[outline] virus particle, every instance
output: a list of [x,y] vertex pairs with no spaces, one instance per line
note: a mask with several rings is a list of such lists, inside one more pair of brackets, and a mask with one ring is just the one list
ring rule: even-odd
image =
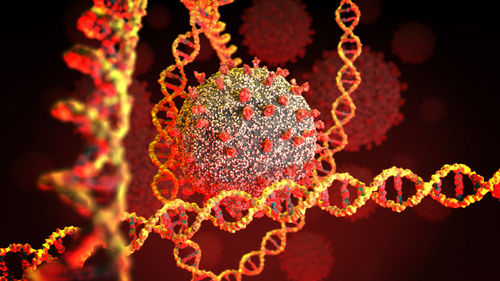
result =
[[186,176],[192,180],[195,190],[209,197],[223,190],[237,189],[246,191],[253,196],[259,196],[264,188],[275,181],[287,178],[294,180],[305,178],[315,167],[314,154],[316,143],[316,133],[314,121],[314,110],[310,110],[305,100],[300,94],[306,89],[307,85],[298,86],[292,78],[292,85],[285,78],[289,71],[279,68],[274,72],[258,67],[258,60],[254,59],[254,67],[245,64],[242,68],[230,68],[226,65],[221,65],[220,70],[202,82],[200,86],[189,88],[190,94],[185,101],[176,122],[183,136],[180,145],[181,166]]
[[202,252],[200,263],[200,268],[205,269],[211,269],[219,263],[222,257],[223,244],[220,238],[214,232],[208,231],[199,231],[195,236],[193,240],[198,243]]
[[452,214],[452,209],[443,206],[429,197],[425,197],[420,203],[420,204],[412,208],[416,214],[418,216],[430,222],[436,223],[443,220],[448,217]]
[[394,33],[391,43],[392,51],[402,62],[415,65],[420,64],[429,59],[433,52],[435,47],[435,36],[432,29],[429,25],[418,22],[411,21],[399,26],[399,27]]
[[378,20],[381,14],[382,7],[381,2],[380,0],[358,0],[360,1],[356,1],[361,13],[360,22],[362,24],[368,24],[373,23]]
[[419,109],[421,118],[425,121],[429,123],[436,123],[443,119],[446,114],[446,104],[440,97],[430,96],[423,99]]
[[[364,183],[368,186],[374,178],[375,174],[369,168],[350,163],[348,164],[342,164],[338,166],[337,172],[342,173],[347,172],[354,177]],[[373,200],[369,200],[362,207],[357,209],[356,213],[350,216],[346,216],[345,219],[351,222],[354,222],[358,220],[370,218],[371,214],[375,212],[378,206]],[[338,198],[340,198],[340,191],[336,192]]]
[[152,49],[147,42],[141,42],[137,44],[136,50],[137,54],[134,71],[134,76],[138,76],[147,73],[151,68],[154,62],[154,53]]
[[155,129],[152,124],[150,112],[153,106],[150,100],[151,93],[146,90],[147,83],[135,80],[129,88],[130,94],[134,97],[133,110],[132,108],[130,128],[128,133],[124,140],[124,144],[126,152],[126,157],[132,178],[128,188],[126,197],[129,211],[138,213],[139,215],[146,216],[152,215],[156,210],[162,206],[161,202],[157,200],[152,191],[151,184],[153,178],[157,171],[157,167],[152,163],[149,157],[148,148],[156,133]]
[[242,43],[248,47],[248,53],[260,57],[263,61],[272,66],[281,65],[289,61],[296,62],[297,57],[304,57],[306,46],[312,43],[312,36],[314,32],[311,28],[312,19],[305,10],[306,7],[297,0],[255,0],[252,7],[245,10],[242,18],[243,22],[239,31],[243,38]]
[[12,182],[18,187],[27,190],[32,190],[36,189],[38,177],[44,172],[46,172],[54,168],[54,164],[52,159],[48,156],[40,152],[33,151],[31,152],[25,152],[19,155],[13,162],[10,166],[10,173]]
[[288,280],[293,281],[316,281],[325,280],[328,276],[334,264],[334,260],[332,254],[332,247],[330,243],[323,235],[306,231],[301,231],[291,235],[286,244],[285,250],[279,257],[280,268],[285,272]]
[[65,27],[64,32],[68,41],[74,44],[81,44],[93,46],[97,47],[98,41],[95,41],[88,38],[77,28],[77,20],[81,15],[84,12],[88,10],[92,7],[92,1],[86,0],[77,0],[75,1],[71,1],[66,10],[64,16],[63,23]]
[[161,4],[151,4],[153,5],[148,5],[147,12],[145,19],[147,26],[154,30],[158,31],[166,28],[170,23],[172,18],[171,13],[168,8]]
[[200,50],[195,60],[197,62],[204,62],[208,61],[214,56],[215,52],[212,47],[210,42],[207,38],[207,37],[202,34],[201,36],[200,34]]
[[[406,89],[406,84],[399,81],[400,71],[394,63],[385,61],[382,53],[373,51],[368,47],[363,47],[362,53],[358,60],[354,63],[363,78],[360,85],[352,95],[352,99],[356,106],[355,117],[343,127],[348,136],[348,144],[344,150],[351,151],[357,151],[364,145],[368,150],[372,148],[372,144],[380,145],[386,138],[386,133],[393,125],[397,125],[403,120],[403,116],[400,112],[400,108],[404,101],[400,92]],[[336,84],[337,72],[343,64],[335,51],[323,52],[323,58],[315,62],[311,72],[304,75],[310,84],[310,91],[305,97],[311,105],[323,113],[319,118],[325,122],[325,129],[333,126],[333,119],[330,114],[331,105],[340,94]]]

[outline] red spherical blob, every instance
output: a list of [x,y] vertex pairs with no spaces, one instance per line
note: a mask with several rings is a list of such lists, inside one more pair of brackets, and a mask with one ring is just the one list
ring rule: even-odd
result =
[[136,48],[136,52],[137,54],[135,64],[134,72],[134,76],[138,76],[147,73],[151,68],[154,62],[154,53],[152,49],[148,43],[144,42],[139,42]]
[[331,244],[324,236],[318,233],[314,233],[307,231],[301,231],[290,235],[286,242],[286,247],[284,252],[279,255],[280,268],[286,273],[287,280],[296,281],[316,281],[325,280],[329,275],[334,264],[333,252]]
[[446,115],[446,105],[442,98],[433,96],[430,96],[423,99],[420,105],[419,109],[421,118],[425,121],[429,123],[436,123],[442,120]]
[[245,10],[242,17],[243,23],[238,31],[243,37],[243,44],[248,47],[248,53],[257,56],[271,66],[280,65],[290,61],[295,62],[298,57],[304,57],[306,46],[312,43],[312,36],[314,32],[311,28],[312,19],[305,9],[306,7],[297,0],[254,0],[253,6]]
[[430,196],[423,199],[420,204],[412,208],[417,215],[418,216],[430,222],[436,223],[441,221],[448,217],[452,214],[452,209],[446,207],[442,205],[434,200]]
[[[372,181],[375,175],[371,169],[366,167],[355,164],[349,163],[343,163],[337,167],[337,172],[339,173],[348,172],[350,175],[366,184],[368,186]],[[357,209],[356,213],[350,216],[343,217],[351,222],[354,222],[361,219],[367,219],[377,210],[378,206],[373,200],[369,199],[366,204],[361,207]],[[338,191],[336,194],[340,194]]]
[[153,5],[148,5],[147,10],[147,14],[145,18],[145,22],[147,23],[147,26],[154,30],[158,31],[164,29],[170,24],[172,16],[170,11],[168,8],[161,4],[151,4]]
[[382,9],[382,5],[380,0],[359,0],[354,2],[357,4],[361,12],[360,21],[361,24],[368,24],[373,23],[377,21],[381,14]]
[[[343,127],[348,136],[348,144],[344,150],[351,151],[358,151],[363,145],[367,150],[371,149],[373,144],[380,145],[386,138],[386,133],[391,127],[400,123],[404,119],[399,107],[405,102],[400,93],[406,89],[406,84],[399,82],[400,72],[394,63],[385,61],[382,53],[373,51],[368,47],[364,47],[361,55],[354,63],[363,80],[360,85],[353,93],[351,97],[356,106],[355,117]],[[323,58],[315,62],[310,73],[305,74],[305,78],[309,81],[310,87],[309,93],[304,95],[311,107],[316,108],[321,112],[319,119],[324,120],[326,130],[334,124],[330,113],[332,104],[340,94],[336,82],[337,73],[343,64],[338,55],[336,50],[323,53]]]
[[435,48],[435,36],[432,29],[429,25],[419,22],[411,21],[399,26],[399,27],[394,33],[391,43],[392,51],[402,62],[415,65],[420,64],[429,59]]

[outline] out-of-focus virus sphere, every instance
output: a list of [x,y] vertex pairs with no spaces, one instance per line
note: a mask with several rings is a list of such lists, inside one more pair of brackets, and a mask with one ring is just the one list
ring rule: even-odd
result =
[[435,36],[432,29],[429,25],[419,22],[411,21],[401,25],[394,33],[391,43],[392,51],[402,62],[415,65],[420,64],[429,59],[433,52],[435,47]]
[[[375,175],[373,171],[366,167],[355,164],[349,163],[343,163],[338,166],[337,172],[342,173],[347,172],[354,177],[359,180],[363,182],[367,185],[372,181]],[[373,200],[368,200],[365,205],[357,209],[356,213],[350,216],[345,217],[348,221],[353,222],[363,219],[370,218],[371,214],[375,212],[378,206]],[[339,198],[338,202],[340,203],[340,192],[341,191],[337,190],[334,198]],[[339,203],[338,206],[342,206]]]
[[355,2],[359,7],[361,13],[360,22],[362,24],[368,24],[373,23],[378,20],[381,14],[382,9],[382,5],[380,0],[359,0]]
[[308,85],[298,86],[292,78],[292,85],[285,78],[289,72],[278,67],[275,73],[257,65],[259,61],[255,58],[253,68],[245,64],[242,68],[231,68],[224,64],[208,79],[204,80],[204,74],[197,74],[201,86],[189,88],[189,95],[185,101],[177,119],[177,123],[182,135],[180,146],[182,166],[185,173],[192,181],[196,190],[208,196],[212,196],[223,190],[240,189],[254,196],[259,196],[264,188],[275,181],[287,178],[297,181],[307,176],[317,166],[313,156],[316,148],[316,133],[314,119],[320,112],[310,109],[305,100],[300,94],[306,89]]
[[144,42],[139,42],[136,48],[137,57],[136,58],[135,64],[134,71],[133,75],[137,77],[138,76],[147,73],[151,68],[154,62],[154,53],[152,49],[148,43]]
[[[352,94],[352,98],[357,108],[354,117],[344,127],[348,137],[348,144],[344,150],[351,151],[357,151],[363,146],[370,150],[373,144],[380,145],[386,138],[386,133],[391,127],[400,123],[403,119],[400,108],[404,101],[400,94],[407,88],[406,84],[399,81],[400,73],[398,68],[394,63],[385,61],[382,53],[373,51],[368,47],[363,47],[362,53],[358,60],[354,63],[363,78],[362,82],[357,90]],[[343,64],[338,55],[336,50],[323,52],[323,57],[315,62],[311,72],[305,74],[305,78],[310,84],[310,91],[305,97],[311,106],[316,107],[322,113],[320,119],[324,121],[326,129],[333,125],[331,114],[331,105],[340,94],[336,84],[336,74]]]
[[430,222],[438,222],[443,220],[448,217],[452,214],[452,209],[447,208],[429,197],[425,197],[419,205],[412,208],[417,215],[418,216]]
[[296,62],[297,57],[303,57],[306,50],[306,46],[312,43],[312,36],[314,32],[311,28],[312,19],[306,11],[306,6],[297,0],[254,0],[253,6],[245,10],[242,18],[243,22],[239,30],[243,37],[242,43],[248,47],[248,53],[257,56],[271,66],[280,65],[290,61]]
[[446,104],[440,97],[430,96],[423,99],[419,109],[421,118],[425,121],[429,123],[434,123],[438,122],[442,120],[446,114]]
[[197,242],[202,252],[202,257],[200,261],[200,268],[205,269],[211,269],[217,265],[220,261],[222,257],[223,243],[219,237],[214,232],[210,231],[200,231],[194,236],[193,241]]
[[164,29],[170,24],[172,16],[170,11],[168,8],[161,4],[151,4],[153,5],[148,5],[147,12],[147,16],[145,17],[146,25],[152,29],[158,31]]
[[330,242],[322,235],[318,233],[314,233],[304,230],[290,235],[286,243],[286,247],[284,252],[278,256],[280,267],[286,274],[288,280],[293,281],[316,281],[325,280],[328,276],[334,264],[333,251]]

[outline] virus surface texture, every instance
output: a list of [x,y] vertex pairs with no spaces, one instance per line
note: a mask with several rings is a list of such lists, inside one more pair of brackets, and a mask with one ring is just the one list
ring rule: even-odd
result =
[[395,32],[391,42],[392,52],[404,63],[416,65],[425,62],[432,54],[435,47],[435,36],[430,26],[419,22],[412,22],[414,21],[401,25]]
[[[395,63],[385,61],[382,53],[372,51],[369,47],[363,47],[362,53],[358,60],[354,63],[363,78],[362,83],[352,96],[353,101],[356,105],[355,117],[343,127],[348,135],[348,144],[345,149],[349,151],[357,151],[363,146],[370,150],[373,144],[380,145],[386,138],[386,133],[393,125],[397,125],[403,120],[403,116],[400,112],[400,107],[404,102],[400,92],[406,89],[406,85],[398,80],[400,73]],[[310,84],[310,91],[305,97],[309,103],[323,113],[321,117],[327,129],[334,124],[330,113],[331,105],[340,94],[335,81],[336,74],[342,65],[342,62],[335,51],[323,52],[323,58],[315,62],[311,72],[305,74],[305,78]]]
[[305,6],[296,0],[273,0],[271,1],[255,0],[253,6],[244,11],[242,18],[243,23],[239,31],[243,36],[243,44],[248,47],[249,54],[257,56],[270,65],[282,65],[289,61],[295,62],[298,57],[303,57],[305,53],[305,47],[313,42],[311,36],[315,33],[311,28],[312,17],[305,11]]
[[208,196],[212,196],[222,190],[240,189],[254,196],[259,196],[264,188],[275,181],[287,178],[298,180],[305,177],[315,166],[313,159],[316,146],[316,133],[314,119],[318,110],[311,110],[300,93],[307,89],[307,84],[298,87],[293,79],[291,85],[285,78],[289,71],[278,68],[276,72],[272,72],[258,66],[258,60],[254,60],[253,68],[247,65],[240,68],[229,69],[226,65],[221,66],[220,70],[207,79],[201,82],[201,86],[189,88],[189,94],[178,116],[177,123],[182,134],[181,153],[183,172],[191,179],[196,190]]
[[320,234],[305,231],[301,231],[290,237],[285,250],[279,257],[280,268],[285,272],[288,280],[295,281],[317,281],[324,280],[329,275],[334,262],[332,254],[332,248],[330,243],[325,237]]

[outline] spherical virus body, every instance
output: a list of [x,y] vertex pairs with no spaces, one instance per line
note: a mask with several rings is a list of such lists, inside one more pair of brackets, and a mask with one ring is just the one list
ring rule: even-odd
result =
[[[404,119],[399,109],[404,102],[400,92],[406,89],[406,84],[399,82],[400,72],[394,63],[385,61],[382,53],[372,51],[369,47],[363,47],[362,54],[354,64],[364,79],[351,97],[356,106],[355,117],[343,127],[348,137],[348,144],[345,149],[349,151],[357,151],[363,146],[370,150],[373,144],[380,145],[386,138],[386,133],[392,126],[400,123]],[[305,74],[305,78],[310,84],[310,91],[305,97],[311,105],[317,108],[322,114],[320,119],[324,121],[326,129],[333,125],[333,119],[330,114],[332,102],[341,94],[336,85],[336,78],[338,70],[342,67],[343,63],[338,56],[336,51],[323,52],[323,58],[315,62],[311,72]]]
[[307,231],[300,231],[300,232],[290,235],[290,239],[286,243],[286,247],[284,252],[279,257],[280,268],[285,272],[288,280],[293,281],[317,281],[324,280],[329,275],[334,262],[332,254],[332,247],[329,241],[327,241],[325,237],[320,234]]
[[316,134],[314,118],[320,113],[316,110],[311,110],[301,94],[307,88],[307,84],[298,86],[292,78],[292,85],[285,78],[289,71],[278,68],[275,73],[259,66],[255,58],[253,68],[245,64],[242,68],[231,68],[223,64],[218,72],[204,81],[204,74],[197,74],[201,86],[189,88],[189,95],[185,101],[177,119],[177,124],[182,136],[180,145],[182,168],[187,177],[191,179],[196,190],[208,196],[212,196],[223,190],[240,189],[254,196],[259,196],[264,188],[276,181],[286,178],[297,180],[305,178],[318,163],[313,159],[316,148]]
[[239,31],[243,36],[243,44],[248,47],[249,54],[257,56],[270,65],[282,65],[289,61],[295,62],[297,57],[303,57],[305,53],[305,47],[313,42],[311,36],[315,33],[311,28],[312,19],[305,10],[305,5],[301,4],[298,0],[255,0],[253,6],[244,11],[242,18],[243,22]]
[[391,42],[392,52],[404,63],[416,65],[425,62],[432,54],[435,47],[435,37],[431,27],[429,25],[412,21],[400,26],[395,32]]

